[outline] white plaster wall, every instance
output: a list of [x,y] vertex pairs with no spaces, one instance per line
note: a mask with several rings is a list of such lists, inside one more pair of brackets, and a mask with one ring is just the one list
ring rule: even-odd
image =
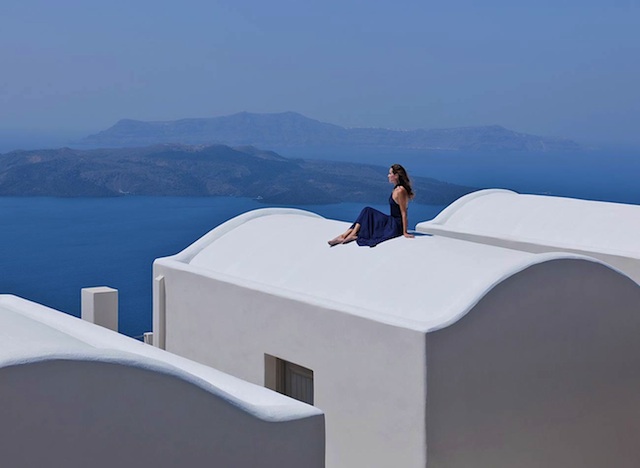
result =
[[315,405],[325,413],[326,435],[326,462],[328,467],[424,467],[426,463],[425,407],[426,399],[425,335],[421,332],[392,326],[332,310],[322,306],[294,301],[266,293],[245,288],[184,270],[184,264],[164,259],[154,263],[154,277],[164,276],[166,309],[166,349],[258,384],[264,384],[264,353],[269,354],[314,370]]
[[0,367],[0,466],[16,468],[55,466],[70,468],[131,466],[157,468],[216,466],[221,467],[324,467],[323,423],[321,415],[290,421],[269,421],[256,417],[223,398],[213,396],[205,389],[171,375],[114,362],[86,361],[46,356],[41,359]]
[[474,467],[479,468],[564,468],[568,467],[597,468],[607,467],[628,468],[640,467],[640,338],[640,286],[603,265],[581,260],[558,260],[533,266],[504,281],[486,295],[469,314],[451,326],[427,335],[428,399],[428,468]]

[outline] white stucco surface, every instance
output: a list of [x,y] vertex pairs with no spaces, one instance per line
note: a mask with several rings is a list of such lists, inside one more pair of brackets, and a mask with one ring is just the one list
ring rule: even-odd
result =
[[383,243],[372,249],[360,247],[354,243],[329,248],[326,241],[346,229],[348,223],[327,219],[299,210],[264,209],[246,213],[218,227],[183,252],[169,259],[185,264],[185,268],[240,284],[311,302],[315,302],[380,321],[425,331],[441,328],[459,319],[490,289],[505,278],[531,265],[557,258],[571,258],[572,254],[553,254],[539,255],[455,241],[443,237],[421,236],[411,239],[400,237]]
[[428,467],[527,468],[603,467],[632,468],[640,466],[640,446],[637,442],[640,423],[640,286],[608,266],[575,259],[554,261],[535,265],[505,280],[482,299],[469,314],[452,326],[427,334],[427,431]]
[[[330,248],[326,242],[349,225],[298,210],[265,209],[244,214],[218,227],[179,254],[154,261],[154,336],[161,336],[165,348],[257,384],[266,382],[266,354],[313,370],[314,403],[326,413],[327,467],[447,467],[578,466],[601,467],[603,458],[626,468],[638,459],[638,450],[628,437],[605,450],[593,443],[598,440],[615,441],[619,428],[637,427],[640,347],[634,338],[640,331],[640,287],[621,272],[596,259],[571,253],[533,253],[437,236],[392,239],[372,249],[352,244]],[[613,374],[610,363],[618,363],[615,373],[621,377],[615,386],[633,389],[620,393],[599,382]],[[574,415],[587,401],[597,407],[576,422]],[[551,393],[555,406],[527,404]],[[545,440],[550,420],[563,439]],[[612,395],[620,395],[615,408],[605,405]],[[536,452],[530,463],[522,460],[527,451]],[[510,450],[507,439],[523,450]],[[573,446],[580,445],[579,457]]]
[[[68,315],[14,296],[0,294],[0,391],[3,401],[0,411],[0,458],[10,466],[40,466],[40,457],[54,457],[70,451],[65,466],[113,466],[127,459],[139,466],[172,466],[181,453],[186,465],[242,462],[282,466],[288,457],[320,466],[324,464],[324,428],[322,412],[315,408],[205,366]],[[159,433],[175,453],[164,460],[162,455],[144,453],[152,447]],[[118,446],[118,451],[90,464],[84,457],[93,451],[107,450]],[[150,407],[166,408],[160,415],[148,414]],[[229,440],[211,441],[225,431]],[[16,423],[15,417],[21,420],[20,429],[9,427]],[[185,444],[184,437],[192,438],[193,446]],[[140,437],[127,432],[143,430]],[[262,440],[260,447],[251,441],[255,438]],[[122,418],[132,419],[123,426]],[[78,446],[76,459],[72,446]],[[101,433],[103,438],[90,436]],[[300,449],[299,444],[311,449]]]
[[627,257],[640,260],[640,206],[616,203],[591,201],[559,197],[519,194],[510,190],[480,190],[464,196],[445,209],[435,219],[417,224],[416,229],[421,232],[445,235],[450,234],[471,234],[477,237],[486,237],[550,247],[557,250],[578,251],[586,253],[599,253]]

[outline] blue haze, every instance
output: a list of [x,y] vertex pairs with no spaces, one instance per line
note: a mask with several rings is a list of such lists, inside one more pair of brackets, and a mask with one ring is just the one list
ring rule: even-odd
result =
[[499,124],[524,133],[566,137],[590,144],[640,146],[637,124],[640,112],[640,61],[636,59],[640,35],[640,3],[636,0],[576,0],[523,2],[484,0],[370,2],[361,0],[328,0],[320,2],[298,2],[290,0],[190,0],[186,2],[155,0],[92,2],[78,0],[3,0],[0,4],[0,131],[96,133],[121,119],[160,120],[227,115],[240,111],[263,112],[295,111],[316,119],[350,127],[433,128]]

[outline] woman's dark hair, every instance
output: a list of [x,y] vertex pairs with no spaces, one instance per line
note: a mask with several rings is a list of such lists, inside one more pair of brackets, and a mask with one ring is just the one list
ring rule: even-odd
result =
[[394,164],[390,167],[393,173],[398,176],[398,181],[397,185],[404,187],[410,199],[412,199],[415,195],[413,191],[411,186],[411,182],[407,173],[403,166],[399,164]]

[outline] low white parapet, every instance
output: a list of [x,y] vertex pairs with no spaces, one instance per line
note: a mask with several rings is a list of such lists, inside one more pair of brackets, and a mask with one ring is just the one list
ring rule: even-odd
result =
[[487,189],[468,194],[455,201],[432,220],[418,223],[415,228],[418,232],[533,253],[556,252],[568,252],[596,258],[620,270],[640,284],[640,245],[637,234],[640,230],[640,206],[637,205],[518,193],[499,189]]
[[143,342],[146,344],[153,345],[153,332],[145,332],[143,335]]
[[83,288],[81,291],[81,318],[86,321],[99,325],[114,331],[118,331],[118,290],[105,286],[97,287]]

